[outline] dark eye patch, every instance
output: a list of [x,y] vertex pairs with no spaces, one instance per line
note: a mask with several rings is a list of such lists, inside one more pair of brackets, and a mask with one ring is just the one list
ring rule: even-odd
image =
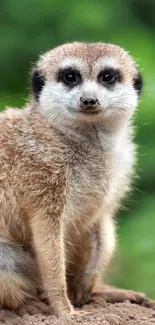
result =
[[42,73],[42,72],[37,69],[35,69],[32,73],[31,79],[31,83],[32,89],[36,100],[37,99],[38,99],[40,93],[45,84],[45,78]]
[[63,83],[67,86],[71,87],[72,88],[77,85],[81,83],[82,81],[82,77],[80,73],[76,68],[69,67],[65,69],[60,69],[60,70],[58,74],[58,82],[62,82]]
[[121,81],[121,78],[120,71],[109,67],[108,69],[108,67],[106,68],[99,73],[98,78],[97,78],[99,83],[100,83],[104,86],[111,86],[115,84],[117,82]]
[[138,73],[135,77],[133,81],[133,85],[137,92],[140,97],[142,91],[143,85],[143,78],[141,73],[139,71]]

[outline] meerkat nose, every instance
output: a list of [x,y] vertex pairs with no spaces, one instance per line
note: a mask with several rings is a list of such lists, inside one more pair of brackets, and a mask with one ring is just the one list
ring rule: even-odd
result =
[[89,97],[81,97],[80,100],[82,108],[86,109],[89,108],[97,108],[99,104],[99,100],[97,98]]

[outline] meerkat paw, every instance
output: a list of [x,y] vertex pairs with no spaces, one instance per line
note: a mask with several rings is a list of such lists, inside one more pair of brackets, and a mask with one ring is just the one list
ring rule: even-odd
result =
[[33,300],[30,300],[26,303],[21,305],[16,311],[16,312],[19,316],[23,316],[25,314],[35,315],[36,314],[46,314],[48,315],[52,313],[50,306],[49,306],[43,302],[37,300],[31,299]]
[[89,283],[85,281],[85,283],[83,280],[83,283],[78,283],[74,288],[73,286],[70,294],[70,298],[72,302],[75,307],[81,307],[85,304],[86,304],[91,300],[92,292],[92,285],[90,281]]
[[148,299],[147,298],[144,293],[137,292],[130,290],[121,289],[113,287],[109,285],[96,285],[93,289],[93,295],[98,294],[102,294],[103,297],[106,302],[114,303],[119,302],[129,301],[133,303],[140,304],[141,304]]
[[73,310],[73,312],[69,315],[73,316],[77,316],[84,317],[91,314],[90,313],[90,312],[82,310]]
[[83,305],[88,303],[91,299],[92,293],[92,289],[90,288],[81,288],[81,290],[77,289],[77,291],[75,291],[72,295],[72,302],[75,307],[82,307]]

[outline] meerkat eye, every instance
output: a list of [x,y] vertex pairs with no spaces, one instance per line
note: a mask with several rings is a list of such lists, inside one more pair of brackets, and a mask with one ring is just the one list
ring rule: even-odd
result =
[[100,73],[98,77],[98,82],[104,85],[108,84],[109,85],[113,85],[118,81],[120,81],[120,74],[118,70],[115,70],[111,68],[108,68],[104,70],[100,72]]
[[59,72],[58,80],[59,82],[63,82],[66,85],[73,87],[82,82],[82,78],[79,72],[79,71],[71,69],[65,69],[67,70],[63,70]]

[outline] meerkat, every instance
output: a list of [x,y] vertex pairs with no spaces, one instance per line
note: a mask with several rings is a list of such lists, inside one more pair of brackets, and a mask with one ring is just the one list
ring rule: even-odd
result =
[[[130,189],[131,182],[135,160],[135,148],[132,142],[132,126],[131,119],[138,105],[142,87],[142,77],[132,57],[122,48],[115,45],[103,43],[95,43],[89,44],[75,42],[57,47],[42,55],[32,72],[31,82],[32,88],[32,95],[29,103],[23,110],[8,108],[0,114],[0,296],[0,304],[6,308],[17,309],[25,305],[30,299],[37,301],[38,292],[42,293],[52,311],[57,314],[66,313],[74,313],[73,305],[79,306],[88,301],[94,289],[101,271],[104,271],[112,256],[115,249],[115,224],[114,217],[121,200]],[[143,299],[143,295],[139,293],[132,293],[132,299]],[[124,298],[130,297],[127,293]]]

